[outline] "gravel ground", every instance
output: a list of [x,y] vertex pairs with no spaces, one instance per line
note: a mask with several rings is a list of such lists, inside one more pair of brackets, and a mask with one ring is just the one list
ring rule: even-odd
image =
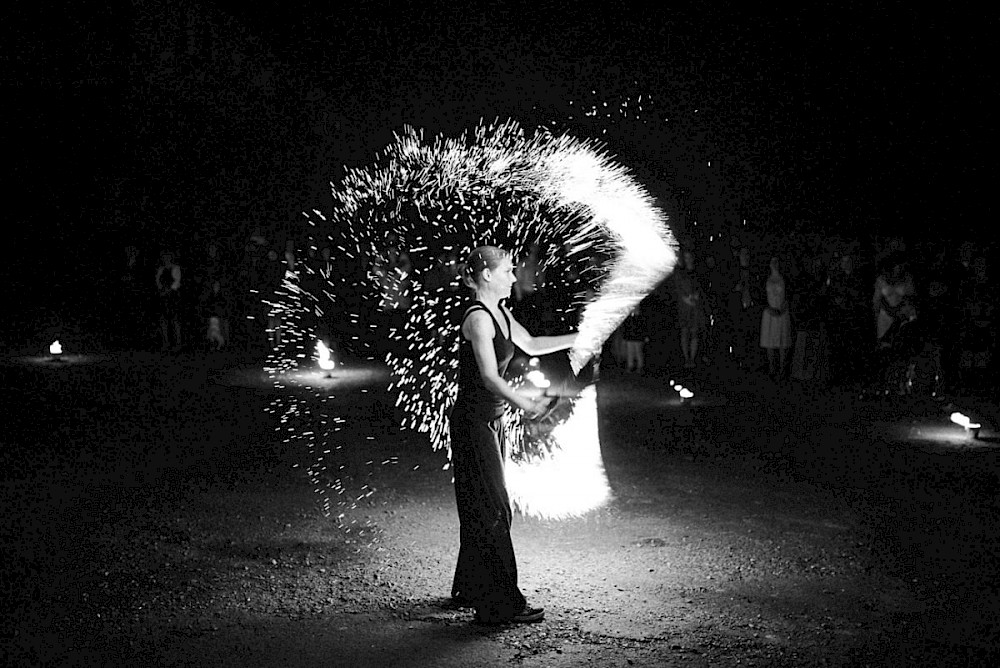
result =
[[[903,398],[861,403],[852,395],[793,385],[782,388],[752,374],[719,378],[706,369],[683,381],[699,393],[694,406],[668,405],[663,381],[606,373],[599,386],[605,463],[614,492],[614,502],[581,518],[561,522],[516,517],[514,535],[523,589],[531,602],[546,606],[544,623],[496,628],[474,626],[471,611],[450,609],[446,600],[458,547],[457,521],[445,458],[415,439],[367,422],[343,433],[347,489],[369,484],[378,490],[338,519],[323,516],[300,467],[307,454],[275,438],[274,389],[242,381],[236,356],[118,354],[56,367],[23,357],[5,362],[3,457],[5,631],[2,646],[3,665],[326,666],[629,666],[996,665],[1000,606],[996,443],[968,447],[902,438],[892,429],[940,422],[941,402]],[[344,415],[379,412],[375,393],[343,400]],[[365,467],[394,457],[392,465]]]

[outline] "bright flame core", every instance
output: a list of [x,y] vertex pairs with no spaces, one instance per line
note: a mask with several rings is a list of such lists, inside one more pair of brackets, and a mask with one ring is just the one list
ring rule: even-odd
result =
[[335,368],[335,363],[332,358],[330,349],[325,344],[322,340],[318,340],[316,344],[316,349],[318,357],[318,366],[325,371],[329,371]]
[[544,389],[550,387],[551,383],[540,370],[535,369],[525,374],[525,378],[535,386],[540,389]]
[[53,355],[58,355],[62,354],[62,347],[58,339],[49,346],[49,353]]
[[960,412],[953,412],[950,416],[951,421],[963,427],[968,430],[981,428],[981,424],[971,422],[969,417]]
[[512,505],[522,513],[548,519],[557,519],[582,515],[609,502],[611,494],[602,459],[598,429],[596,391],[592,384],[583,389],[569,418],[554,428],[552,434],[558,445],[547,457],[528,461],[507,461],[506,478]]

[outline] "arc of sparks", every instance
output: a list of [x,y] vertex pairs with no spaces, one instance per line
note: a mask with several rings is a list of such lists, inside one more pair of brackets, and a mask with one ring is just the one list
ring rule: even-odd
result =
[[[310,226],[339,236],[338,254],[352,258],[381,256],[390,230],[428,257],[448,248],[468,249],[487,242],[516,251],[542,236],[560,243],[563,251],[549,259],[552,269],[584,266],[593,254],[612,259],[580,272],[582,279],[598,284],[595,297],[582,305],[578,298],[561,313],[565,321],[578,320],[578,343],[570,353],[571,370],[577,374],[642,298],[669,274],[676,260],[675,245],[664,214],[626,168],[611,158],[600,143],[541,130],[528,137],[516,122],[508,121],[481,126],[453,140],[438,136],[428,143],[421,132],[407,127],[368,167],[349,170],[332,189],[334,208],[328,217],[316,211],[304,215]],[[403,427],[427,434],[433,448],[449,448],[448,416],[457,394],[457,334],[454,330],[453,311],[464,299],[454,291],[426,289],[419,272],[391,279],[408,281],[412,305],[402,326],[390,332],[407,350],[387,354],[397,406],[404,410]],[[509,468],[513,502],[523,512],[550,517],[577,515],[603,503],[609,495],[596,428],[596,394],[585,390],[571,404],[563,420],[544,435],[546,447],[524,449]],[[337,286],[310,293],[301,282],[286,281],[273,308],[318,312],[336,300]],[[378,277],[370,271],[363,291],[374,305],[379,299]],[[519,414],[513,414],[510,427],[515,443],[525,444],[525,431]],[[310,451],[327,452],[314,433],[309,434]],[[552,494],[553,482],[579,494]],[[286,361],[304,358],[303,350],[282,354]],[[299,346],[316,337],[288,337]],[[324,467],[310,469],[317,484]],[[305,277],[321,275],[304,264]],[[364,317],[355,312],[347,317],[356,324]],[[581,284],[570,289],[582,294]]]

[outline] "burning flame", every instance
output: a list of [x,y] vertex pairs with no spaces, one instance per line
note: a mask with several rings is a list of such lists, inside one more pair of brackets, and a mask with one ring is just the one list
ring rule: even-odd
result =
[[953,412],[950,416],[951,421],[961,426],[967,430],[980,429],[982,424],[971,422],[969,417],[960,412]]
[[525,378],[535,386],[540,389],[544,389],[550,387],[551,383],[540,370],[532,370],[526,374]]
[[62,354],[62,347],[59,341],[55,340],[49,347],[49,353],[52,355],[58,355]]
[[506,475],[512,503],[520,511],[526,514],[548,519],[555,519],[578,516],[605,504],[611,498],[611,491],[602,460],[598,428],[596,390],[592,385],[583,389],[570,417],[552,430],[552,435],[560,446],[549,457],[529,462],[506,462]]
[[539,389],[545,389],[550,387],[551,383],[540,369],[540,360],[536,357],[531,357],[528,362],[529,371],[525,375],[526,380]]
[[322,340],[317,340],[316,349],[318,357],[318,364],[321,369],[325,371],[330,371],[335,368],[335,363],[332,358],[330,349],[325,344]]

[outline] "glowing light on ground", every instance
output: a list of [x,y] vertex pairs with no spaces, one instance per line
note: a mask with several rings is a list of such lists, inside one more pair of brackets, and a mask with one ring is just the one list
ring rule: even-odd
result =
[[548,456],[529,460],[509,461],[506,470],[506,477],[512,505],[522,513],[549,519],[558,519],[578,516],[603,505],[611,499],[611,493],[601,455],[601,449],[598,431],[596,389],[591,385],[584,388],[577,399],[570,417],[552,430],[551,435],[558,445]]
[[56,339],[49,347],[49,353],[52,355],[58,355],[62,354],[63,350],[60,342]]
[[960,412],[952,412],[950,416],[951,421],[967,430],[976,430],[980,429],[982,425],[976,422],[972,422],[969,417]]

